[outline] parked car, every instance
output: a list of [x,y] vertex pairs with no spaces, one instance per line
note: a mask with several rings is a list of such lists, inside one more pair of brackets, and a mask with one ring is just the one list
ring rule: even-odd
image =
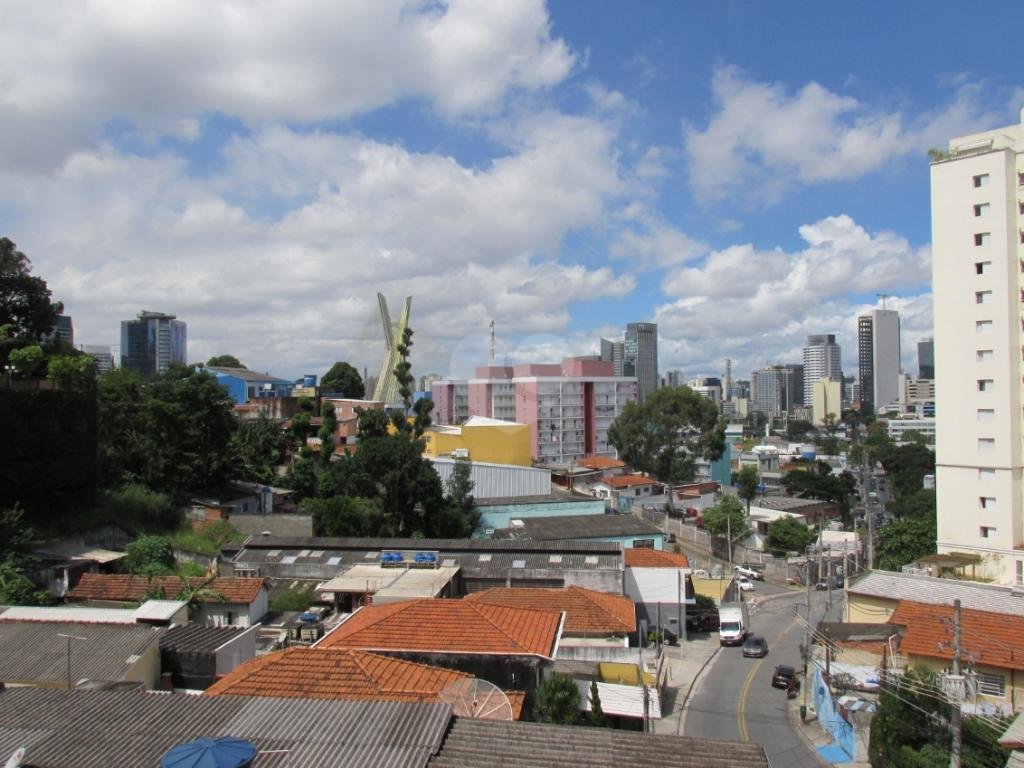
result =
[[758,580],[764,580],[764,566],[762,563],[750,562],[742,562],[741,567],[750,571],[754,574],[751,578]]
[[734,570],[738,576],[746,578],[750,580],[763,580],[763,574],[753,569],[740,565],[735,565]]
[[765,639],[760,636],[752,635],[743,643],[742,654],[744,657],[759,658],[765,657],[768,653],[768,645]]
[[785,689],[789,687],[791,681],[795,681],[797,688],[800,684],[795,668],[785,665],[777,665],[774,670],[771,683],[773,687]]
[[673,646],[678,644],[679,637],[676,631],[664,626],[659,630],[664,643]]
[[752,581],[745,577],[740,577],[737,581],[738,586],[741,591],[750,591],[754,589],[754,585]]
[[719,618],[717,612],[704,612],[688,614],[686,618],[686,626],[688,631],[695,632],[709,632],[718,631],[719,627]]
[[816,584],[816,591],[825,591],[829,589],[829,581],[826,577],[826,579],[820,579]]

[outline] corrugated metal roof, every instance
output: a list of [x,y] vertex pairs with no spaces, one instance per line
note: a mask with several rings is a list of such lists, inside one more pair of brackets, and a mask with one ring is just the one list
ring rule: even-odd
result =
[[68,638],[60,635],[71,635],[71,675],[74,682],[83,679],[107,682],[120,681],[128,670],[128,657],[141,654],[159,639],[164,630],[140,624],[105,624],[64,622],[0,621],[0,681],[44,684],[51,683],[66,684],[68,673]]
[[160,638],[160,648],[181,652],[212,652],[235,638],[248,629],[237,627],[215,627],[191,623],[184,625],[172,627]]
[[10,754],[19,746],[28,747],[24,766],[35,768],[107,768],[112,765],[152,766],[171,746],[200,737],[233,736],[252,741],[261,751],[282,750],[278,753],[257,756],[252,768],[420,768],[438,750],[452,713],[448,704],[357,701],[323,701],[225,696],[213,697],[127,692],[61,691],[25,688],[0,691],[0,754]]
[[598,514],[523,518],[521,526],[507,528],[496,532],[495,536],[505,540],[511,538],[520,541],[524,539],[547,540],[585,539],[590,537],[663,535],[662,531],[655,525],[631,514]]
[[897,600],[907,600],[925,603],[951,605],[955,599],[960,598],[964,605],[976,610],[1024,616],[1024,595],[1015,595],[1011,588],[958,580],[874,570],[852,579],[846,592],[851,595],[865,595]]
[[498,541],[482,539],[434,539],[388,538],[322,537],[289,538],[260,536],[245,542],[245,548],[250,550],[263,549],[291,549],[344,550],[364,552],[386,550],[434,550],[448,552],[471,551],[517,551],[568,552],[577,551],[591,553],[620,551],[619,545],[613,542],[562,541],[552,542],[524,541]]

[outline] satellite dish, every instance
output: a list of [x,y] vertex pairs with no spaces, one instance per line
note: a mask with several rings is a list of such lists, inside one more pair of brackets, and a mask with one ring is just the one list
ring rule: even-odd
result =
[[476,678],[457,680],[444,688],[439,694],[440,700],[452,705],[454,716],[478,719],[513,721],[513,710],[508,698],[502,690],[488,681]]
[[9,759],[5,762],[4,768],[19,768],[26,754],[26,749],[22,747],[17,749]]

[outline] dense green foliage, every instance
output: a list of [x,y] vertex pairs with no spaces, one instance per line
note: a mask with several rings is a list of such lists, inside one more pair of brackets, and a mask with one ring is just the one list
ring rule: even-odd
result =
[[89,355],[57,355],[50,358],[47,370],[47,376],[61,386],[66,387],[88,387],[92,385],[96,375],[96,360]]
[[603,727],[607,725],[606,719],[604,715],[596,679],[593,679],[590,686],[588,698],[590,706],[590,710],[588,718],[588,724],[595,727]]
[[749,513],[751,503],[758,493],[760,485],[760,476],[757,467],[750,465],[744,467],[736,474],[735,481],[737,496],[746,503],[747,513]]
[[537,687],[533,714],[536,721],[564,725],[573,725],[580,723],[581,706],[580,693],[572,677],[561,673],[553,673],[542,681]]
[[807,469],[799,469],[791,471],[783,478],[782,482],[788,493],[795,496],[832,502],[838,505],[845,521],[850,518],[851,504],[856,484],[855,478],[847,471],[838,476],[834,475],[830,466],[826,462],[818,461],[807,465]]
[[45,605],[52,602],[51,596],[45,591],[38,588],[28,577],[29,572],[39,563],[31,550],[36,537],[34,530],[26,524],[22,510],[17,505],[11,508],[0,510],[0,604],[9,605]]
[[[950,706],[937,691],[938,681],[933,672],[912,668],[899,680],[887,683],[879,699],[879,709],[871,724],[869,754],[871,764],[877,768],[944,768],[950,765],[951,732],[949,728]],[[962,724],[962,746],[961,765],[966,766],[1003,766],[1010,753],[998,745],[997,739],[1009,722],[1001,723],[981,722],[976,718],[964,717]]]
[[786,436],[789,441],[796,442],[802,441],[809,435],[815,432],[815,426],[809,421],[798,419],[790,419],[786,424]]
[[281,593],[274,595],[270,601],[270,609],[277,611],[304,611],[314,603],[316,598],[315,583],[302,583]]
[[324,375],[320,382],[320,389],[324,392],[341,393],[345,398],[354,399],[361,399],[365,397],[365,384],[357,369],[347,362],[339,360]]
[[6,335],[15,340],[39,341],[50,333],[63,309],[60,303],[51,301],[51,293],[44,279],[31,275],[31,262],[10,239],[3,236],[0,240],[0,326],[7,326]]
[[155,491],[167,493],[179,501],[192,490],[219,486],[225,479],[232,465],[230,443],[236,427],[232,401],[210,373],[176,365],[166,373],[149,379],[132,370],[116,369],[105,374],[99,381],[99,453],[102,484],[109,487],[138,482]]
[[248,419],[240,422],[231,439],[231,450],[234,457],[234,478],[266,484],[273,484],[278,480],[277,467],[284,462],[287,445],[287,439],[279,426],[272,420],[264,416],[254,419]]
[[718,505],[705,510],[703,514],[704,528],[710,533],[717,536],[726,536],[730,534],[733,542],[749,534],[746,515],[742,503],[733,495],[724,495]]
[[99,495],[97,514],[93,517],[97,524],[115,524],[130,532],[145,531],[163,531],[176,529],[181,524],[181,513],[178,506],[169,494],[153,491],[144,485],[137,483],[130,483],[120,487],[101,491]]
[[901,567],[918,559],[936,553],[937,527],[936,516],[932,515],[906,519],[884,525],[877,531],[875,546],[875,566],[881,569],[899,571]]
[[131,542],[126,546],[123,567],[130,573],[148,576],[167,575],[173,572],[174,560],[171,542],[167,537],[154,535],[145,535]]
[[643,404],[628,403],[608,431],[609,442],[617,449],[621,459],[638,470],[649,473],[662,482],[672,485],[691,480],[695,477],[695,461],[699,457],[710,460],[718,459],[724,451],[724,423],[714,402],[685,386],[677,388],[660,388],[649,396]]
[[173,549],[185,552],[190,552],[213,557],[219,555],[222,547],[230,543],[239,543],[246,537],[225,520],[204,525],[198,532],[187,528],[170,535],[168,539]]
[[206,364],[209,367],[218,367],[231,368],[246,369],[246,366],[233,355],[225,354],[211,357]]
[[815,533],[806,525],[795,518],[789,517],[783,517],[768,523],[766,544],[768,549],[774,554],[782,555],[788,552],[795,552],[802,553],[805,549],[815,538]]

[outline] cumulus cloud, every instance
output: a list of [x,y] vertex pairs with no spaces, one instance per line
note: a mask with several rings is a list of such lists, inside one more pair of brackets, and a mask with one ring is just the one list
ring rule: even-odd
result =
[[800,362],[800,352],[807,334],[837,333],[844,344],[844,367],[850,371],[857,367],[855,341],[856,315],[874,305],[874,293],[911,293],[910,297],[890,300],[892,308],[906,307],[909,316],[904,322],[904,344],[909,344],[907,332],[925,336],[931,327],[930,300],[926,295],[930,272],[930,249],[912,246],[907,240],[889,231],[870,233],[844,214],[799,227],[807,247],[791,253],[780,249],[760,250],[750,244],[739,244],[711,253],[700,265],[678,269],[667,274],[662,288],[674,300],[656,309],[665,366],[707,373],[722,372],[725,356],[734,359],[734,375],[741,376],[768,363]]
[[407,98],[423,99],[448,118],[494,109],[509,90],[541,90],[557,84],[573,70],[575,55],[562,40],[551,37],[549,16],[542,0],[497,4],[455,0],[427,3],[414,0],[316,0],[300,4],[242,4],[225,0],[184,0],[169,4],[137,3],[128,5],[95,0],[69,4],[13,0],[0,19],[6,54],[0,62],[0,101],[5,115],[0,131],[0,161],[6,165],[53,164],[88,141],[92,133],[115,118],[129,121],[144,130],[191,140],[199,133],[197,118],[214,111],[251,122],[284,121],[303,123],[349,117]]
[[765,205],[775,203],[793,186],[852,180],[887,167],[895,159],[913,152],[924,153],[929,146],[942,145],[953,136],[999,123],[995,113],[982,108],[984,84],[965,82],[954,88],[949,103],[911,120],[898,111],[879,108],[830,90],[812,81],[793,91],[785,84],[754,81],[733,66],[717,68],[711,82],[714,113],[704,130],[686,122],[683,127],[684,143],[689,161],[690,182],[698,197],[711,201],[745,191]]
[[618,217],[620,225],[609,246],[609,253],[613,258],[626,260],[636,269],[645,270],[669,267],[685,263],[706,252],[707,247],[665,221],[663,217],[638,201],[626,206]]

